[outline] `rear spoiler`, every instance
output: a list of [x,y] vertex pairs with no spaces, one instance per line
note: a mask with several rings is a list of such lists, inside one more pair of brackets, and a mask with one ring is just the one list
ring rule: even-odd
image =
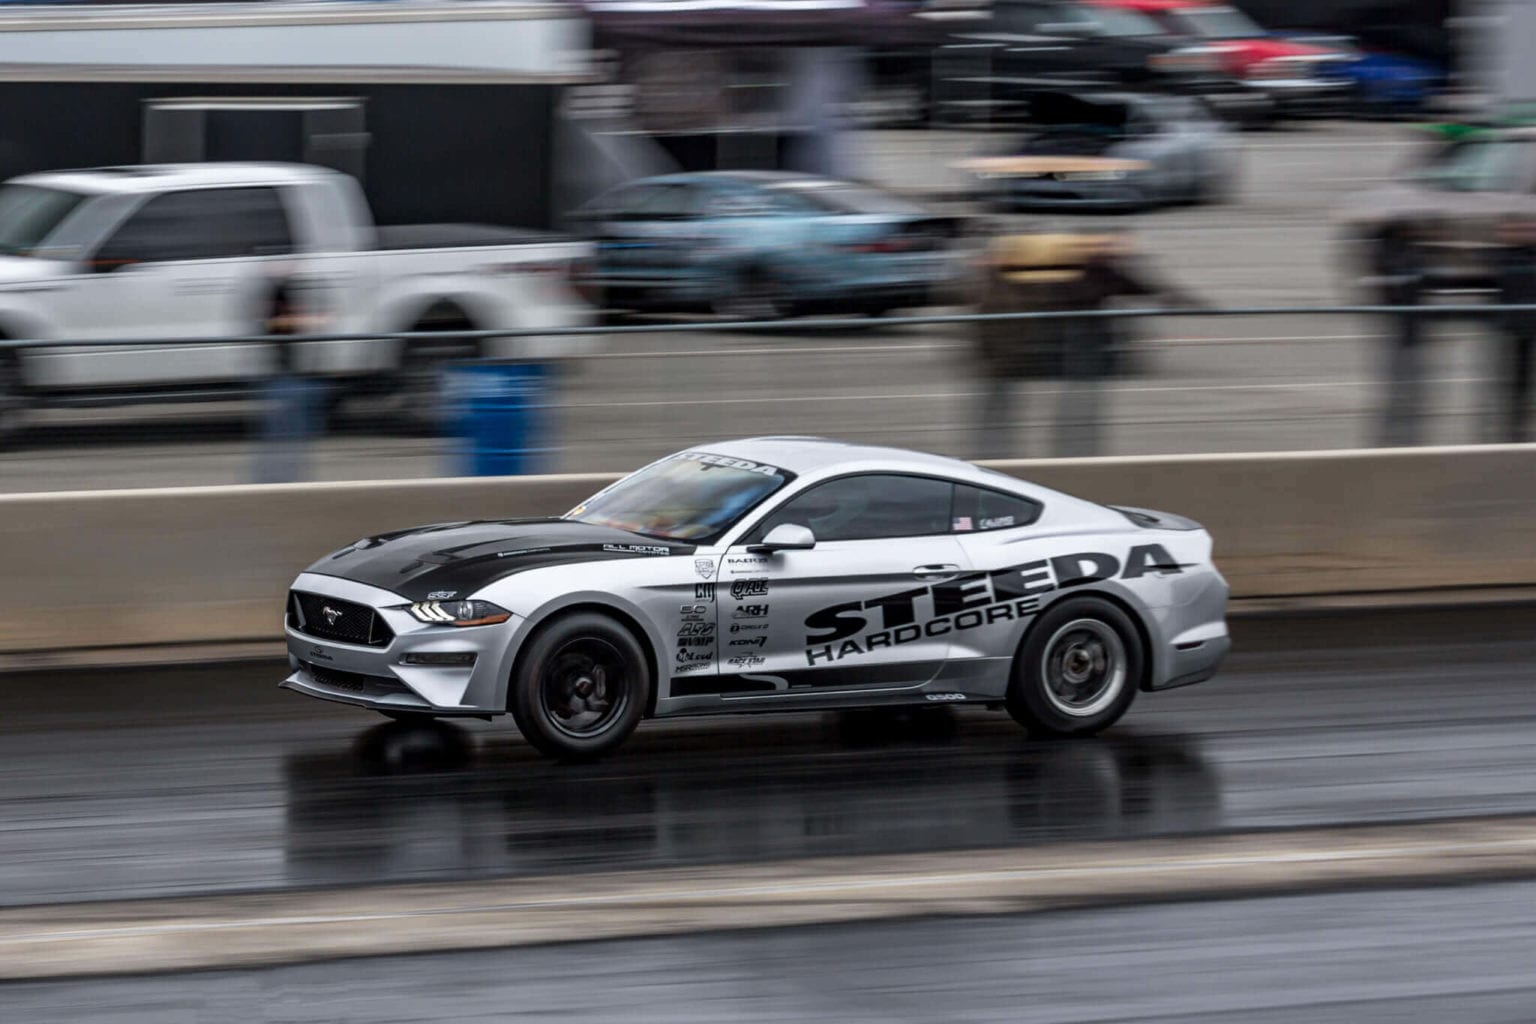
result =
[[1159,529],[1181,531],[1191,531],[1204,529],[1200,524],[1187,518],[1169,513],[1132,507],[1110,505],[1106,506],[1123,515],[1137,526],[1148,529]]

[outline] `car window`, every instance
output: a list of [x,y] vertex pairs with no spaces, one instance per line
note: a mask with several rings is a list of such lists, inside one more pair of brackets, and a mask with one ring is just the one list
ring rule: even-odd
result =
[[731,189],[714,193],[703,204],[703,215],[710,217],[746,217],[763,216],[785,211],[766,193],[743,189]]
[[815,486],[787,501],[785,505],[771,513],[751,531],[745,542],[756,543],[776,525],[791,523],[808,527],[819,541],[859,540],[943,534],[950,532],[951,482],[922,477],[890,474],[866,474],[835,479]]
[[29,255],[87,198],[81,194],[58,189],[19,184],[10,184],[0,188],[0,252],[9,255]]
[[131,263],[284,254],[292,251],[292,240],[286,214],[277,191],[273,187],[193,190],[168,193],[150,199],[126,220],[97,252],[98,262]]
[[638,217],[673,218],[689,216],[698,209],[700,197],[697,190],[687,184],[666,184],[648,190],[629,208]]
[[830,179],[797,179],[772,185],[770,191],[782,197],[792,197],[809,209],[830,214],[913,216],[925,213],[922,207],[906,199],[879,190]]
[[1041,513],[1041,505],[1033,500],[1020,496],[969,485],[957,484],[954,488],[951,527],[955,533],[980,532],[1012,528],[1033,523]]
[[993,24],[996,30],[1001,32],[1021,34],[1031,34],[1036,32],[1041,24],[1051,21],[1067,21],[1067,16],[1063,15],[1053,18],[1047,9],[1037,4],[1001,3],[993,6]]

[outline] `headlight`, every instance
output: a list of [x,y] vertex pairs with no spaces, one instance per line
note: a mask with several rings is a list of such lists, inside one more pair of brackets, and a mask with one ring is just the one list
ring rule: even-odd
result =
[[419,621],[427,624],[460,627],[468,627],[502,623],[510,619],[511,613],[495,604],[485,601],[472,600],[468,601],[431,601],[413,604],[408,609],[411,615]]

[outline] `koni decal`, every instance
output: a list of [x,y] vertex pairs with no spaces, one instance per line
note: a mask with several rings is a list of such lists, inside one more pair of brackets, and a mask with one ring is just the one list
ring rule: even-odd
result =
[[[969,573],[940,584],[911,588],[860,602],[849,602],[818,610],[805,618],[807,664],[813,667],[878,650],[1004,621],[1015,621],[1038,612],[1043,593],[1110,579],[1135,579],[1151,574],[1178,575],[1184,570],[1160,544],[1133,546],[1123,561],[1103,552],[1084,552],[1034,561],[1002,569]],[[878,609],[879,629],[869,633],[872,616],[864,614]]]

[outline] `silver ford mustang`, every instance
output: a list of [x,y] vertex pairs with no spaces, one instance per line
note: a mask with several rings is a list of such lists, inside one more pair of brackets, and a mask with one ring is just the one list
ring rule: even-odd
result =
[[286,633],[292,671],[285,688],[406,718],[511,714],[528,742],[552,757],[597,757],[620,745],[644,717],[971,702],[1006,710],[1033,734],[1087,736],[1119,720],[1139,690],[1161,690],[1210,679],[1228,650],[1226,583],[1212,563],[1210,535],[1190,520],[1161,512],[1101,506],[950,458],[811,438],[767,437],[712,444],[665,457],[612,484],[560,518],[445,523],[368,537],[319,560],[296,578],[287,602]]

